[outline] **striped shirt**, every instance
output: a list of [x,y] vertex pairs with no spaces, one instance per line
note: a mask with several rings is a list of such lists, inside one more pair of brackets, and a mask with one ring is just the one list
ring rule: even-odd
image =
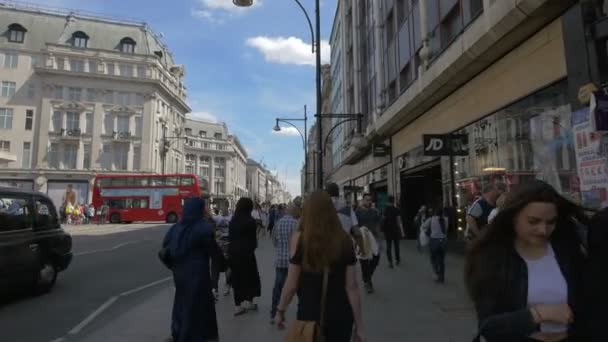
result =
[[285,214],[275,225],[272,231],[272,236],[276,254],[275,263],[275,268],[288,268],[289,265],[290,253],[289,249],[291,236],[298,229],[298,221],[290,215]]

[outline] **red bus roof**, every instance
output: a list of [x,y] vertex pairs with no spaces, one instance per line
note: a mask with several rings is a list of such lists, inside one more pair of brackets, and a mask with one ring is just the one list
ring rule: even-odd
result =
[[179,177],[187,176],[191,176],[197,178],[198,178],[198,176],[194,174],[187,173],[179,174],[155,174],[149,173],[151,174],[99,174],[95,177],[98,178],[114,178],[135,177],[172,177],[181,176]]

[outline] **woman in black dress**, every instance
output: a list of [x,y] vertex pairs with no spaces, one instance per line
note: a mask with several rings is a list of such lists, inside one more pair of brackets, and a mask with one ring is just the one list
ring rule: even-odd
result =
[[234,292],[235,308],[235,316],[243,314],[250,310],[256,310],[257,306],[254,302],[254,298],[261,296],[261,286],[255,253],[257,246],[257,229],[256,222],[251,215],[253,208],[253,201],[248,198],[241,198],[237,203],[234,215],[229,225],[229,261],[231,272],[231,281]]
[[324,270],[329,270],[323,327],[324,340],[334,342],[351,342],[354,323],[355,331],[354,341],[364,341],[364,334],[357,277],[355,268],[356,260],[352,240],[343,230],[334,206],[328,194],[324,192],[313,192],[305,202],[298,232],[294,233],[290,249],[291,258],[288,274],[275,320],[278,326],[283,326],[285,319],[285,311],[296,293],[298,294],[298,303],[297,320],[320,322],[322,289]]

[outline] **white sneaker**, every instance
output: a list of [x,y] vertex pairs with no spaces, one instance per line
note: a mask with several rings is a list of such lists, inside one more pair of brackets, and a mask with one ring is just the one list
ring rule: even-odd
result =
[[212,292],[214,297],[216,301],[219,299],[218,292],[216,289],[213,289]]

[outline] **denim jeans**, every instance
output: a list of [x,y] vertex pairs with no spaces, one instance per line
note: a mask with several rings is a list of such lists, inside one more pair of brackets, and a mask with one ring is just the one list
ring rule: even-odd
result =
[[434,271],[438,277],[438,280],[443,281],[445,277],[445,265],[446,247],[447,239],[442,239],[430,238],[429,244],[431,263]]
[[275,282],[272,295],[271,318],[275,318],[277,307],[280,301],[281,297],[282,290],[286,281],[288,272],[288,268],[281,268],[277,267],[275,270]]

